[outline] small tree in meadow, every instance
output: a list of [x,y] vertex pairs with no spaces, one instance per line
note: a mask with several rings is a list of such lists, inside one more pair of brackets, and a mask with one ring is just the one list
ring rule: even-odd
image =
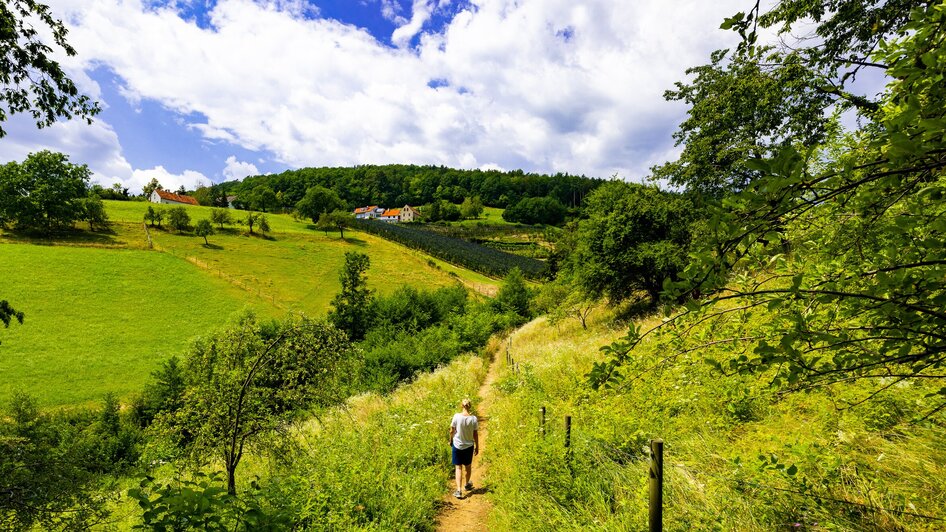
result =
[[147,211],[144,216],[144,220],[149,223],[153,228],[156,223],[159,229],[164,218],[164,212],[161,210],[155,210],[152,206],[148,206]]
[[212,210],[210,219],[212,223],[218,224],[220,229],[223,229],[224,224],[229,224],[233,223],[233,219],[228,209],[216,208]]
[[349,227],[353,219],[350,213],[338,210],[330,213],[325,213],[321,214],[316,225],[321,230],[326,231],[330,229],[333,230],[339,230],[341,239],[344,239],[344,231],[346,227]]
[[90,231],[94,231],[96,227],[103,229],[107,228],[109,220],[102,199],[97,195],[92,195],[83,199],[81,203],[81,219],[88,222]]
[[249,232],[250,234],[254,234],[254,226],[258,228],[261,232],[265,233],[270,231],[270,228],[267,217],[261,213],[249,212],[243,223],[248,226]]
[[202,219],[197,222],[195,229],[196,236],[203,237],[205,241],[205,245],[209,245],[207,238],[209,235],[213,235],[215,232],[213,227],[211,223],[208,219]]
[[171,228],[179,232],[183,232],[190,229],[190,217],[185,208],[183,207],[173,207],[168,212],[168,223]]

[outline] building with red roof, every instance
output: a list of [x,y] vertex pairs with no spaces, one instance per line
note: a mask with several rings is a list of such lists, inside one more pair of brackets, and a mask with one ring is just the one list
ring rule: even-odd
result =
[[191,205],[195,206],[199,205],[198,201],[194,198],[189,196],[172,193],[161,189],[155,189],[149,198],[149,201],[153,203],[167,204]]

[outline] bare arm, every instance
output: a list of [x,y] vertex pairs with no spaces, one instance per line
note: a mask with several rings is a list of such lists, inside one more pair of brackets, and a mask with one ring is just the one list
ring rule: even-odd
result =
[[455,427],[451,426],[450,431],[448,442],[452,442],[454,437],[456,433],[456,431]]
[[473,434],[474,444],[474,455],[478,454],[479,449],[478,434],[478,430],[474,430]]

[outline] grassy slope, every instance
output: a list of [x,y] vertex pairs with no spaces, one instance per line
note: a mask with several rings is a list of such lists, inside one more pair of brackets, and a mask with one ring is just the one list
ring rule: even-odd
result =
[[[365,394],[349,399],[344,407],[334,409],[317,419],[313,418],[293,428],[294,444],[272,452],[280,457],[279,461],[253,454],[245,455],[238,471],[238,491],[245,492],[256,477],[269,494],[305,530],[431,530],[452,471],[449,446],[445,442],[450,419],[462,397],[474,397],[488,370],[483,358],[472,354],[459,357],[447,366],[423,375],[386,396]],[[122,498],[112,506],[114,524],[120,529],[129,529],[139,523],[141,511],[132,499]],[[165,466],[151,474],[170,479],[174,474],[173,468]],[[121,491],[137,485],[139,479],[124,479]]]
[[[804,491],[803,478],[819,495],[875,506],[946,517],[946,441],[942,429],[910,425],[911,411],[924,395],[920,390],[902,388],[888,402],[852,410],[837,411],[836,400],[851,390],[796,394],[777,399],[768,392],[766,379],[718,376],[702,360],[702,355],[680,356],[669,368],[653,371],[617,390],[597,392],[588,389],[583,376],[601,356],[597,348],[622,336],[626,328],[613,325],[608,314],[599,310],[587,332],[572,319],[553,327],[540,318],[513,334],[510,353],[522,369],[518,376],[506,369],[497,385],[500,394],[491,410],[492,427],[488,452],[496,506],[491,526],[498,530],[558,529],[565,530],[638,530],[646,528],[648,469],[645,447],[651,437],[665,440],[665,523],[669,529],[740,530],[807,529],[847,530],[936,529],[938,522],[814,498],[781,490]],[[562,418],[573,415],[573,479],[564,456]],[[651,343],[635,355],[647,363],[674,352],[670,346]],[[775,469],[759,471],[759,455],[799,469],[794,477]],[[538,407],[548,407],[548,434],[544,440],[538,437]]]
[[136,250],[109,250],[55,246],[0,244],[4,273],[0,278],[0,293],[26,314],[25,323],[0,331],[0,400],[5,401],[16,388],[32,393],[44,406],[81,403],[100,399],[105,392],[124,394],[140,388],[157,362],[185,348],[193,336],[206,331],[248,305],[266,315],[272,312],[266,303],[169,255]]
[[[316,315],[324,313],[339,287],[338,276],[346,251],[361,251],[372,258],[368,284],[384,295],[404,284],[428,288],[450,285],[458,280],[487,292],[495,287],[495,280],[429,259],[426,255],[369,235],[351,232],[343,242],[336,234],[325,235],[286,215],[268,215],[273,231],[271,239],[245,236],[235,228],[210,237],[211,247],[205,247],[201,238],[158,230],[150,231],[157,251],[147,251],[147,238],[141,221],[148,202],[105,202],[113,225],[111,234],[81,232],[49,241],[37,241],[10,234],[0,234],[0,260],[6,269],[0,280],[0,295],[26,314],[26,324],[0,331],[0,401],[5,401],[14,389],[24,389],[37,397],[42,405],[68,405],[99,400],[105,392],[113,391],[124,397],[138,390],[159,361],[184,349],[194,336],[221,324],[247,304],[265,316],[279,316],[290,310]],[[187,207],[193,221],[210,216],[208,207]]]

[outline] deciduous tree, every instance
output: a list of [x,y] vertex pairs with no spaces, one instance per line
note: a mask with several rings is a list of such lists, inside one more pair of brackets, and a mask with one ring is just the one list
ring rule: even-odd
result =
[[146,198],[150,197],[153,191],[157,189],[163,189],[162,185],[159,182],[156,178],[152,178],[149,182],[142,187],[142,192],[144,197]]
[[654,187],[631,184],[615,181],[600,187],[587,198],[585,211],[588,218],[579,222],[577,245],[568,266],[573,270],[574,277],[587,293],[595,297],[606,295],[616,302],[632,296],[636,290],[644,290],[654,303],[658,300],[665,279],[678,280],[679,274],[687,264],[687,256],[691,235],[691,222],[697,214],[696,209],[691,201],[679,194],[664,192]]
[[212,223],[218,224],[221,230],[225,224],[230,224],[234,222],[228,209],[216,208],[211,211],[211,218]]
[[173,438],[189,434],[188,448],[199,456],[210,451],[221,458],[227,475],[227,491],[236,495],[236,472],[247,446],[289,424],[309,407],[333,405],[347,397],[351,361],[350,346],[343,333],[326,323],[306,319],[283,322],[275,327],[262,328],[252,316],[246,316],[237,324],[217,334],[198,340],[185,362],[185,387],[179,410],[159,415],[155,429]]
[[91,173],[87,165],[77,165],[70,163],[66,155],[48,151],[30,153],[23,163],[12,162],[0,167],[0,219],[5,223],[14,223],[18,229],[37,230],[48,234],[57,229],[70,226],[77,220],[82,218],[83,199],[87,197],[88,185]]
[[201,219],[196,223],[195,230],[195,234],[200,237],[203,237],[205,241],[205,245],[209,245],[207,237],[215,233],[214,229],[211,223],[208,219]]
[[88,222],[90,231],[94,231],[97,226],[100,230],[108,227],[109,219],[103,201],[98,195],[93,194],[82,200],[82,212],[81,219]]
[[350,213],[343,211],[336,211],[329,213],[323,213],[316,224],[319,229],[324,230],[338,230],[340,233],[340,238],[345,239],[344,230],[352,224],[353,217]]
[[[8,0],[0,4],[0,125],[14,114],[26,112],[30,114],[39,128],[50,126],[60,118],[80,117],[91,123],[91,118],[100,111],[98,104],[79,92],[73,81],[69,78],[55,59],[56,47],[68,56],[76,56],[76,51],[66,40],[67,30],[61,21],[56,19],[47,5],[31,0]],[[0,126],[0,137],[6,136],[6,131]]]
[[309,218],[315,223],[317,223],[321,215],[327,213],[342,209],[346,206],[335,191],[321,186],[316,186],[308,188],[303,199],[296,204],[296,209],[299,215]]
[[330,321],[339,329],[346,332],[351,340],[356,341],[363,338],[370,325],[372,292],[367,286],[366,273],[370,265],[369,257],[365,254],[354,252],[345,252],[345,263],[339,278],[341,282],[341,291],[334,297],[329,315]]
[[183,206],[170,208],[167,212],[168,223],[170,228],[179,232],[184,232],[190,230],[190,217],[187,211]]

